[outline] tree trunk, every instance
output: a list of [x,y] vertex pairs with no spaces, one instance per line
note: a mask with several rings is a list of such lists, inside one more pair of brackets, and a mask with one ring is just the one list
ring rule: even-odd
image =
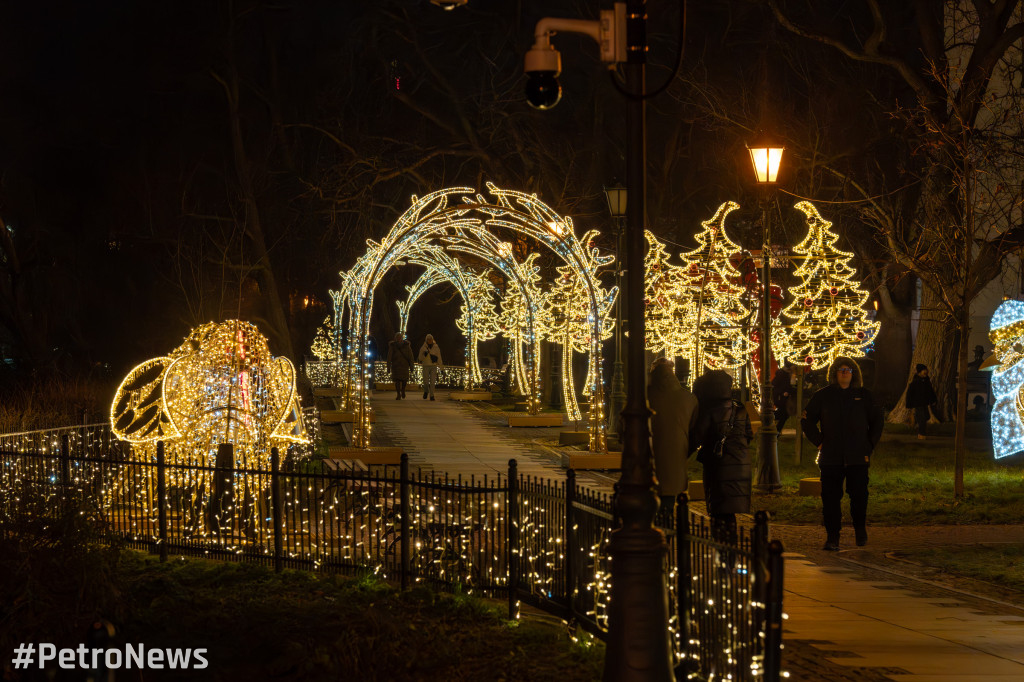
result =
[[300,358],[295,357],[288,322],[267,246],[262,224],[260,210],[251,176],[252,170],[249,164],[244,141],[239,105],[240,92],[238,75],[233,58],[229,58],[229,82],[214,74],[214,78],[220,82],[225,92],[229,109],[229,121],[235,168],[240,194],[246,209],[244,219],[245,232],[249,239],[255,266],[252,276],[258,283],[265,306],[265,315],[271,329],[263,330],[266,335],[277,342],[276,347],[279,353],[297,363]]
[[915,373],[915,366],[920,363],[927,366],[938,396],[938,409],[942,418],[948,418],[951,413],[951,389],[956,370],[954,352],[956,337],[950,328],[954,326],[943,311],[941,301],[926,285],[922,290],[921,314],[913,354],[900,397],[888,416],[888,423],[906,423],[913,413],[905,408],[905,396],[906,388]]
[[891,289],[886,288],[882,296],[877,318],[881,326],[874,343],[874,379],[872,390],[880,404],[889,407],[896,405],[905,388],[902,378],[907,367],[910,366],[913,353],[913,338],[910,320],[915,290],[914,286],[915,278],[907,276]]
[[970,315],[969,306],[965,305],[962,309],[959,316],[959,340],[957,358],[958,375],[955,426],[954,448],[955,452],[954,494],[956,501],[964,498],[964,470],[966,451],[965,435],[968,390],[967,385],[968,363],[968,347],[970,332]]

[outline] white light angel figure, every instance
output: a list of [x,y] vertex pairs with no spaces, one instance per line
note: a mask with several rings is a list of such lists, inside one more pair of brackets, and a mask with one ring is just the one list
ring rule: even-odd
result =
[[1024,451],[1024,302],[1016,300],[1006,300],[998,307],[991,320],[989,336],[999,363],[992,375],[991,385],[995,403],[991,412],[992,439],[994,455],[997,459]]

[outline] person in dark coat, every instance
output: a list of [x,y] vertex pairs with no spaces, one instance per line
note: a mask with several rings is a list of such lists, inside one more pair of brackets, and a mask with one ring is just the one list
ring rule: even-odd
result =
[[389,344],[387,360],[390,368],[396,391],[396,400],[406,398],[406,387],[410,377],[411,369],[415,361],[410,343],[404,337],[400,331]]
[[789,416],[789,403],[792,395],[794,395],[794,390],[792,386],[792,366],[788,365],[784,368],[779,368],[776,373],[772,381],[772,398],[775,409],[774,415],[775,419],[777,432],[781,434],[783,428]]
[[748,513],[751,507],[752,469],[749,447],[753,434],[746,410],[732,399],[732,377],[723,370],[709,370],[694,382],[693,391],[698,403],[698,416],[689,440],[690,451],[698,451],[697,459],[703,464],[703,481],[707,511],[711,517],[714,534],[726,542],[735,538],[737,513]]
[[838,551],[842,517],[841,506],[844,480],[850,499],[850,506],[857,547],[867,543],[866,518],[870,457],[882,434],[883,422],[881,411],[876,405],[872,393],[863,387],[860,369],[855,361],[847,357],[837,357],[829,371],[829,385],[815,392],[803,413],[802,430],[809,440],[819,448],[817,461],[821,475],[821,494],[823,509],[823,519],[827,537],[823,550]]
[[930,380],[927,366],[923,364],[916,364],[916,373],[906,390],[906,408],[914,410],[918,439],[925,439],[927,424],[930,417],[929,407],[937,402],[937,397]]
[[689,452],[689,435],[697,420],[698,402],[691,392],[681,385],[675,374],[674,361],[662,357],[655,360],[651,367],[648,385],[648,402],[653,414],[651,418],[652,449],[654,454],[655,470],[662,502],[662,509],[671,512],[677,495],[687,491],[688,484],[686,468]]

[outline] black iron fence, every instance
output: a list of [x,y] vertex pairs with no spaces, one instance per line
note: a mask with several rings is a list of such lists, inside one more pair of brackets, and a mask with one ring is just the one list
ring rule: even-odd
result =
[[[171,554],[259,562],[275,567],[373,574],[408,585],[421,582],[440,589],[507,598],[510,618],[517,618],[521,601],[560,616],[568,623],[602,637],[606,633],[610,572],[607,543],[617,524],[610,497],[577,485],[572,470],[563,482],[520,476],[512,459],[506,476],[463,478],[411,471],[405,456],[400,467],[372,473],[341,467],[325,468],[306,451],[272,452],[269,470],[236,468],[229,446],[222,446],[210,466],[180,463],[160,445],[149,459],[112,437],[106,424],[0,436],[0,526],[25,518],[23,500],[44,498],[44,509],[71,502],[88,508],[130,546],[167,556]],[[670,633],[679,673],[705,679],[778,680],[781,642],[783,560],[781,544],[768,541],[767,517],[758,513],[753,528],[720,529],[689,510],[682,495],[675,513],[658,516],[668,544],[665,562],[671,609]]]

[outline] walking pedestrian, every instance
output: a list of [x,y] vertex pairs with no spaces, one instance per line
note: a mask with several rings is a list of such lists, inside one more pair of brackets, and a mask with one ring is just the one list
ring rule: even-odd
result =
[[732,399],[732,377],[724,370],[709,370],[694,382],[693,391],[698,403],[698,417],[689,438],[689,449],[698,451],[697,460],[703,464],[703,481],[707,511],[712,520],[712,530],[714,537],[727,544],[733,544],[736,539],[736,513],[749,513],[751,507],[752,469],[749,446],[753,433],[745,408]]
[[801,425],[803,432],[813,444],[819,448],[817,460],[820,472],[823,520],[827,535],[823,550],[838,551],[842,518],[841,505],[844,481],[850,500],[850,508],[857,547],[867,544],[866,517],[868,494],[868,474],[871,455],[881,436],[883,427],[882,415],[870,391],[863,387],[860,368],[852,358],[837,357],[829,370],[829,385],[815,392],[803,413]]
[[792,382],[794,367],[787,362],[784,368],[780,366],[772,381],[772,398],[775,409],[774,415],[777,433],[781,434],[784,426],[790,414],[790,402],[794,392]]
[[438,373],[438,368],[442,366],[441,353],[431,334],[428,334],[419,352],[418,359],[422,366],[423,382],[423,399],[428,399],[428,394],[431,401],[435,400],[435,389]]
[[929,377],[929,370],[925,364],[917,364],[915,369],[916,373],[909,384],[906,391],[906,408],[914,410],[915,421],[917,428],[917,438],[922,440],[926,438],[927,424],[930,418],[929,407],[937,402],[937,397]]
[[387,360],[395,387],[397,400],[406,398],[406,387],[409,380],[412,367],[415,361],[410,343],[404,339],[403,333],[397,332],[389,345]]
[[698,404],[692,393],[682,386],[675,374],[674,361],[660,356],[651,365],[648,386],[648,403],[653,412],[651,424],[652,447],[663,514],[671,514],[674,509],[676,496],[687,491],[687,460],[689,453],[689,434],[696,424]]

